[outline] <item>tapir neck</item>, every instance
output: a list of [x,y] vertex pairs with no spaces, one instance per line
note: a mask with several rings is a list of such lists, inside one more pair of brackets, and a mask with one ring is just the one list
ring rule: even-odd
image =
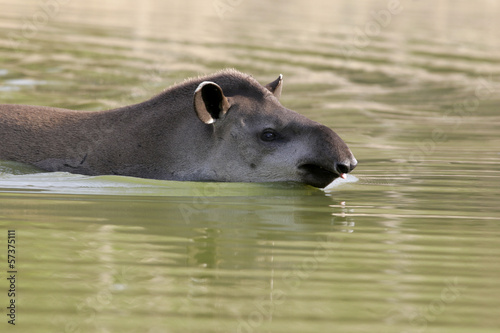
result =
[[[97,131],[92,137],[102,136],[102,140],[95,140],[98,151],[90,147],[88,155],[90,169],[95,170],[97,166],[108,169],[100,173],[115,174],[161,179],[185,180],[210,178],[204,174],[208,172],[204,167],[204,162],[210,154],[213,144],[211,127],[205,124],[198,119],[192,107],[192,103],[181,103],[171,92],[168,97],[161,95],[142,103],[113,110],[96,113],[91,127],[82,125],[89,131],[96,127]],[[90,158],[92,153],[99,158],[106,157],[109,162],[101,163],[96,159]]]
[[[171,92],[166,96],[160,95],[149,101],[125,108],[110,111],[110,118],[118,119],[123,118],[130,125],[130,136],[129,141],[133,143],[123,151],[123,156],[128,156],[126,161],[122,160],[120,164],[133,165],[140,170],[140,174],[148,173],[150,178],[165,179],[186,180],[210,178],[204,164],[213,150],[213,131],[212,126],[205,124],[197,117],[192,105],[192,99],[178,96]],[[123,174],[135,175],[133,171],[121,170]]]

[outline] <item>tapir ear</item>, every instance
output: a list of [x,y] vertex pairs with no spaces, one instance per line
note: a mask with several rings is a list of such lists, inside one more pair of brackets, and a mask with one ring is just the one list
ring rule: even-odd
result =
[[270,83],[265,86],[275,97],[279,99],[281,95],[283,83],[283,76],[281,73],[278,78],[274,81]]
[[194,98],[194,108],[200,120],[207,124],[213,123],[223,116],[229,109],[230,105],[220,86],[213,82],[205,81],[200,84],[195,91]]

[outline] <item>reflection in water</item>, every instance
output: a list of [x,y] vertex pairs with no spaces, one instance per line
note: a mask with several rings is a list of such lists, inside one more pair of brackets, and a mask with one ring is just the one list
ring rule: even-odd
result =
[[[228,298],[227,289],[240,295],[245,299],[257,302],[268,312],[259,308],[271,324],[275,306],[283,305],[305,284],[310,282],[316,272],[322,271],[325,263],[333,259],[348,233],[353,231],[353,221],[343,215],[350,209],[344,204],[340,204],[316,190],[317,195],[274,198],[272,205],[267,197],[220,197],[206,198],[205,216],[195,214],[187,224],[178,208],[180,203],[192,202],[192,198],[140,198],[115,197],[111,206],[107,198],[77,196],[70,200],[52,195],[43,195],[20,201],[15,196],[3,198],[1,210],[9,216],[14,216],[20,207],[39,207],[24,210],[24,238],[35,244],[57,243],[57,248],[38,259],[44,261],[51,257],[56,266],[66,266],[50,273],[50,281],[60,281],[63,290],[85,290],[85,297],[75,295],[68,299],[49,297],[51,308],[65,307],[67,303],[76,311],[71,317],[55,316],[51,323],[81,329],[94,329],[107,327],[108,312],[133,315],[138,308],[137,304],[128,302],[129,297],[143,299],[150,308],[167,310],[174,308],[172,315],[179,316],[219,315],[235,300]],[[240,307],[241,314],[254,311],[243,302]],[[68,250],[63,259],[57,253],[62,247]],[[65,204],[68,210],[62,214],[58,201]],[[36,251],[36,245],[31,245],[27,251]],[[229,214],[228,207],[238,212]],[[290,203],[297,208],[289,211]],[[41,270],[49,273],[50,266]],[[41,201],[41,206],[31,204]]]

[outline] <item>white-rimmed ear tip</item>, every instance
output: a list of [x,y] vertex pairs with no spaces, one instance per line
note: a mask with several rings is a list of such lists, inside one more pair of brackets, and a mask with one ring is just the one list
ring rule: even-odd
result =
[[210,84],[215,84],[214,82],[208,81],[203,81],[203,82],[199,84],[195,91],[195,93],[196,93],[202,89],[205,85]]

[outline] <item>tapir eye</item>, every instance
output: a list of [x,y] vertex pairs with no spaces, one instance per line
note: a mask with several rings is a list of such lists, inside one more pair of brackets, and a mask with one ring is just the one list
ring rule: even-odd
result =
[[276,140],[278,138],[278,134],[275,130],[271,129],[265,129],[261,134],[261,140],[264,141],[268,142]]

